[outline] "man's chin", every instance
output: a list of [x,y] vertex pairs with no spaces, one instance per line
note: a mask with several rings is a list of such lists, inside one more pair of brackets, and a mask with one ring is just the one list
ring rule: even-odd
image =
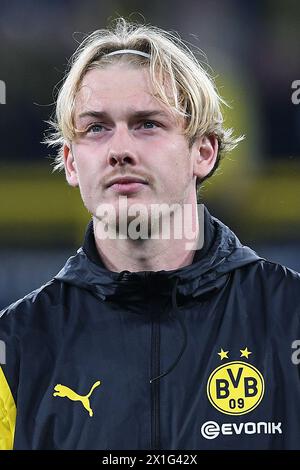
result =
[[[117,202],[119,203],[103,203],[98,206],[94,216],[99,225],[99,233],[101,232],[103,236],[107,238],[135,239],[146,239],[153,238],[157,239],[158,234],[162,231],[165,233],[172,231],[172,222],[174,214],[174,208],[166,203],[162,204],[131,202],[126,198]],[[182,206],[177,204],[177,208]]]

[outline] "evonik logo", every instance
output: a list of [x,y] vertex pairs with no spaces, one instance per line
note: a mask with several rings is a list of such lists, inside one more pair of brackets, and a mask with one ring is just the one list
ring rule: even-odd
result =
[[281,422],[277,423],[271,422],[262,422],[254,423],[256,422],[228,423],[224,423],[220,425],[214,421],[206,421],[201,427],[201,433],[204,438],[209,439],[214,439],[222,435],[240,435],[245,434],[249,435],[258,434],[282,434]]

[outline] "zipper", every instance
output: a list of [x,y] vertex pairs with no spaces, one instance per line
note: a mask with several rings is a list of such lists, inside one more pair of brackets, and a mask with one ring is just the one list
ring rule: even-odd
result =
[[[157,380],[150,384],[151,388],[151,450],[160,450],[160,380]],[[151,378],[157,377],[160,373],[160,330],[159,315],[152,315],[152,333],[151,356]]]
[[[152,272],[144,272],[145,279],[146,297],[147,299],[151,317],[151,354],[150,377],[152,379],[160,375],[160,323],[159,306],[155,300],[155,295],[153,295],[153,289],[151,289],[152,276]],[[151,450],[160,450],[160,380],[155,380],[154,382],[150,382],[151,392]]]

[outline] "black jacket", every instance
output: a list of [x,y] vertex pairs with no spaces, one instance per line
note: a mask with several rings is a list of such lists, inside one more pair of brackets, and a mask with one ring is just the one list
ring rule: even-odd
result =
[[53,280],[3,311],[0,320],[0,339],[6,343],[6,364],[0,370],[0,448],[35,449],[300,449],[300,377],[297,350],[293,349],[293,342],[300,339],[299,317],[300,309],[300,275],[280,265],[266,261],[244,246],[228,228],[205,211],[205,245],[196,255],[192,265],[172,271],[146,272],[111,272],[104,268],[97,254],[91,223],[88,228],[84,244]]

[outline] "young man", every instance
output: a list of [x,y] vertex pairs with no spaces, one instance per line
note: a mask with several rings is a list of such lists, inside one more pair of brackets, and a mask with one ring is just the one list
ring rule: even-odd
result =
[[[227,227],[204,210],[204,218],[197,205],[197,185],[214,172],[222,154],[239,143],[223,126],[219,96],[211,80],[188,49],[178,39],[159,29],[131,25],[120,19],[113,31],[97,31],[87,38],[76,52],[58,97],[55,130],[47,142],[59,146],[56,167],[65,169],[68,184],[79,187],[84,204],[92,216],[83,245],[53,280],[3,311],[0,320],[0,338],[6,344],[6,362],[0,371],[0,448],[8,449],[300,449],[300,373],[292,358],[292,343],[299,338],[300,276],[287,268],[268,262],[243,245]],[[162,210],[158,213],[151,210],[158,206]]]

